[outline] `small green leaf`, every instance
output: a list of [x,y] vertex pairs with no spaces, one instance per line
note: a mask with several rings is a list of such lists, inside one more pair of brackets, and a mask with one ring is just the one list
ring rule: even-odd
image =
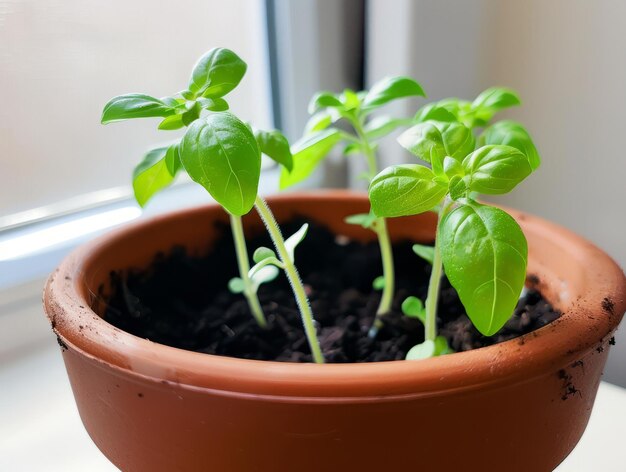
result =
[[360,143],[356,143],[352,142],[347,144],[346,144],[342,152],[342,154],[347,156],[348,155],[361,154],[363,151],[362,147]]
[[359,225],[367,229],[372,227],[377,219],[376,215],[372,212],[368,213],[351,215],[345,218],[344,221],[349,224]]
[[276,258],[270,256],[262,259],[258,262],[249,270],[248,275],[251,280],[259,282],[255,285],[257,286],[264,282],[272,279],[276,276],[278,272],[276,270],[276,275],[273,276],[274,270],[266,270],[270,267],[279,268],[284,268],[283,263]]
[[249,128],[235,116],[228,112],[217,112],[195,121],[188,129],[182,141],[180,149],[180,157],[186,171],[193,180],[201,185],[230,213],[239,216],[248,213],[253,206],[257,195],[261,161],[261,154],[255,138]]
[[540,165],[541,161],[539,154],[527,130],[520,124],[511,120],[504,120],[496,123],[485,129],[479,140],[480,146],[485,145],[494,144],[511,146],[517,149],[527,157],[533,171],[537,169]]
[[418,165],[400,165],[390,167],[384,170],[375,177],[370,184],[369,193],[373,212],[379,217],[390,217],[414,215],[430,210],[440,202],[447,192],[447,186],[435,181],[435,174],[426,167]]
[[312,115],[306,124],[304,134],[306,135],[310,134],[314,132],[323,130],[329,127],[333,123],[333,119],[331,115],[328,111],[324,110],[316,113]]
[[256,130],[255,135],[257,142],[262,153],[266,155],[284,167],[289,173],[293,168],[293,159],[287,139],[280,131],[276,130],[266,131],[260,130]]
[[133,188],[135,197],[140,206],[144,207],[149,200],[157,193],[171,184],[180,168],[180,162],[178,152],[178,142],[171,145],[153,149],[147,153],[141,163],[134,169],[133,176]]
[[360,106],[360,101],[357,93],[350,89],[345,89],[341,95],[339,100],[343,103],[343,107],[346,111],[350,111],[356,109]]
[[275,280],[279,273],[279,268],[274,265],[267,265],[257,270],[250,278],[252,283],[252,289],[256,292],[261,284],[269,282]]
[[451,284],[457,291],[471,321],[482,334],[490,336],[496,333],[511,316],[516,306],[526,278],[527,252],[527,244],[523,232],[513,218],[504,211],[494,207],[479,204],[470,200],[445,215],[440,223],[439,236],[442,259],[446,274]]
[[373,289],[376,290],[383,290],[386,284],[385,283],[385,277],[383,276],[378,276],[373,280],[372,285]]
[[393,100],[406,97],[417,96],[425,97],[425,94],[420,84],[411,78],[399,76],[400,77],[387,77],[374,84],[363,100],[362,108],[369,111],[379,107]]
[[258,263],[265,259],[270,258],[274,258],[278,259],[275,253],[272,249],[266,247],[260,246],[262,247],[257,248],[254,253],[253,255],[253,259],[255,263]]
[[469,192],[468,187],[468,183],[462,176],[458,175],[454,175],[449,182],[449,194],[452,199],[456,201],[461,198],[465,198]]
[[245,62],[231,50],[224,48],[213,48],[201,57],[194,67],[189,85],[189,91],[193,94],[194,98],[198,96],[213,98],[218,98],[224,96],[235,88],[239,83],[245,74],[247,67]]
[[243,293],[245,290],[245,285],[242,279],[238,277],[235,277],[229,280],[228,287],[230,292],[236,294]]
[[159,123],[158,129],[163,130],[176,130],[185,127],[185,123],[183,121],[183,114],[176,114],[167,117]]
[[403,302],[401,306],[402,311],[404,314],[406,316],[419,319],[424,325],[426,321],[426,313],[424,305],[421,299],[414,296],[408,296]]
[[498,145],[487,145],[478,149],[464,159],[463,164],[466,174],[465,180],[467,187],[470,191],[487,194],[503,194],[509,192],[532,172],[531,166],[526,156],[517,149],[510,146]]
[[407,352],[406,356],[406,360],[421,360],[430,358],[436,355],[436,346],[434,341],[430,340],[425,340],[424,342],[413,347]]
[[457,176],[461,176],[461,177],[465,175],[465,170],[463,167],[462,162],[446,155],[443,162],[443,170],[446,175],[450,178]]
[[462,124],[457,122],[448,123],[442,122],[429,121],[418,124],[408,129],[398,137],[398,141],[405,149],[427,162],[431,162],[436,157],[442,160],[447,156],[452,157],[460,161],[475,149],[475,140],[474,135],[471,130]]
[[440,106],[436,103],[432,103],[426,105],[419,109],[413,119],[414,124],[421,123],[426,121],[430,121],[453,122],[457,120],[456,116],[446,109]]
[[471,106],[473,112],[475,116],[475,126],[483,126],[499,111],[505,108],[520,105],[521,103],[518,93],[511,89],[502,87],[492,87],[481,93],[474,101]]
[[208,110],[213,111],[228,111],[229,107],[228,103],[224,99],[216,97],[212,98],[204,98],[202,97],[197,100],[201,107]]
[[434,247],[426,245],[418,244],[414,244],[412,247],[413,252],[427,262],[432,265],[434,258]]
[[334,127],[308,135],[294,144],[291,149],[293,160],[293,168],[290,173],[285,169],[282,170],[280,178],[280,188],[283,189],[296,184],[308,178],[318,165],[327,155],[337,143],[343,139],[342,133]]
[[378,116],[369,121],[364,128],[365,134],[368,140],[378,139],[387,135],[395,130],[399,127],[410,124],[413,122],[409,119],[397,119],[386,115],[384,116]]
[[331,92],[319,92],[313,96],[309,104],[308,109],[309,114],[313,114],[319,110],[329,107],[342,108],[344,107],[343,103]]
[[175,108],[168,105],[161,100],[144,94],[133,93],[115,97],[106,104],[104,108],[101,120],[102,124],[129,119],[153,117],[166,117],[176,113]]
[[291,236],[285,240],[285,246],[292,262],[295,262],[295,249],[302,241],[306,235],[309,226],[305,223],[298,231]]

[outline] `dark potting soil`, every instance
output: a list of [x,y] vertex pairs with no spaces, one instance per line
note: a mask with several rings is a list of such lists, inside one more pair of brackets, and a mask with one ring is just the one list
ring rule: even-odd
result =
[[[158,254],[149,269],[111,273],[111,293],[106,299],[105,319],[122,330],[159,343],[194,351],[242,358],[299,362],[311,362],[311,357],[293,296],[284,274],[259,289],[259,297],[268,321],[268,328],[261,329],[252,318],[243,295],[230,293],[227,288],[228,280],[237,275],[234,249],[229,229],[221,227],[222,235],[207,255],[188,254],[183,248],[174,247],[169,254]],[[319,339],[328,362],[365,362],[403,359],[410,348],[423,341],[423,327],[419,321],[402,315],[399,305],[410,294],[425,300],[431,266],[414,254],[408,241],[394,246],[397,285],[392,312],[385,316],[385,324],[374,340],[366,335],[373,322],[381,293],[372,288],[372,281],[381,274],[381,260],[377,242],[362,244],[334,234],[322,226],[312,224],[306,237],[296,250],[296,263],[304,282],[318,325]],[[556,319],[559,315],[537,291],[531,288],[519,303],[512,318],[494,337],[484,337],[472,326],[455,291],[444,277],[438,309],[439,334],[445,336],[455,351],[465,351],[506,341],[537,329]],[[248,246],[250,252],[260,246],[272,247],[266,234],[249,239]],[[283,225],[284,235],[290,235],[301,226],[302,220]]]

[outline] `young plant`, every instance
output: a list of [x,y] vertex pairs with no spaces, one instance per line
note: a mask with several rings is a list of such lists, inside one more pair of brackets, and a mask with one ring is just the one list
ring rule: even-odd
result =
[[[343,142],[345,155],[358,153],[364,156],[368,167],[366,178],[370,182],[378,172],[375,141],[389,134],[398,127],[412,123],[412,119],[400,119],[387,116],[380,116],[368,121],[371,113],[387,103],[400,98],[416,96],[425,96],[422,87],[412,79],[405,77],[390,77],[379,81],[368,91],[355,92],[346,88],[340,95],[329,92],[320,92],[313,97],[309,106],[309,112],[312,116],[305,129],[305,136],[293,146],[293,168],[292,172],[282,171],[280,185],[282,189],[296,184],[307,178],[336,145]],[[391,245],[385,219],[370,213],[350,216],[345,220],[349,223],[358,224],[375,232],[379,242],[382,257],[383,275],[372,282],[375,289],[383,289],[375,323],[370,333],[373,337],[382,324],[380,317],[389,312],[392,304],[394,291],[394,265]],[[348,133],[332,125],[340,120],[345,120],[351,127],[354,133]]]
[[419,123],[406,131],[398,138],[399,144],[431,166],[413,164],[392,166],[384,170],[372,180],[369,191],[373,212],[380,217],[408,216],[434,210],[439,213],[434,249],[416,244],[414,251],[433,265],[425,304],[415,297],[407,299],[403,305],[403,311],[422,320],[425,326],[425,341],[408,352],[407,359],[425,358],[450,352],[445,339],[437,336],[436,320],[440,281],[444,269],[451,284],[456,289],[469,317],[478,330],[486,336],[494,335],[511,316],[524,286],[527,260],[527,243],[519,225],[503,210],[476,201],[477,194],[506,194],[539,166],[540,158],[527,131],[518,123],[503,121],[487,127],[476,140],[472,127],[486,125],[498,109],[520,101],[509,89],[489,89],[472,103],[459,101],[460,107],[450,107],[451,100],[434,104],[424,107]]
[[292,156],[286,138],[278,131],[255,131],[228,110],[228,104],[223,97],[237,86],[245,73],[247,66],[234,52],[223,48],[209,50],[194,66],[188,88],[172,96],[159,99],[143,94],[131,94],[115,97],[103,109],[102,124],[134,118],[158,117],[163,118],[158,128],[168,130],[188,127],[182,139],[167,146],[156,148],[149,152],[134,172],[133,185],[137,201],[143,206],[152,196],[172,183],[178,172],[184,170],[192,180],[204,187],[210,194],[229,213],[240,275],[229,283],[231,290],[245,294],[253,315],[260,326],[265,327],[267,323],[257,296],[258,286],[275,278],[278,272],[276,267],[267,267],[263,270],[250,267],[241,218],[255,206],[266,225],[279,254],[279,267],[283,268],[293,288],[303,320],[307,336],[315,362],[323,362],[312,314],[301,281],[293,263],[293,248],[289,251],[270,209],[258,193],[262,152],[290,170],[292,166]]

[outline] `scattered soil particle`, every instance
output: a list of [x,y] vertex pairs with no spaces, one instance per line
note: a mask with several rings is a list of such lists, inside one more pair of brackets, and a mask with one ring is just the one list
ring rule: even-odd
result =
[[562,381],[562,394],[561,399],[564,401],[568,399],[572,396],[577,394],[582,397],[581,392],[573,385],[572,380],[572,376],[563,369],[558,371],[558,376]]
[[615,305],[613,300],[609,297],[605,297],[602,301],[602,309],[611,315],[615,315],[614,310]]
[[69,348],[68,347],[61,338],[57,335],[56,338],[58,344],[61,348],[64,352],[65,351]]
[[144,394],[143,393],[139,393],[136,395],[140,398],[143,398],[144,396]]
[[[302,328],[300,317],[287,280],[282,273],[274,282],[260,286],[259,297],[269,325],[265,330],[255,324],[243,295],[230,293],[227,288],[228,280],[237,275],[234,249],[229,229],[222,226],[216,229],[222,232],[208,255],[188,254],[184,248],[174,247],[168,254],[158,253],[148,269],[111,273],[109,295],[105,297],[104,286],[93,307],[103,307],[103,316],[111,324],[134,335],[167,345],[199,352],[243,358],[297,362],[311,362],[311,356]],[[381,274],[380,252],[376,242],[364,244],[335,235],[320,225],[311,225],[306,237],[296,251],[296,263],[310,295],[310,302],[317,319],[319,339],[328,362],[366,362],[404,359],[409,348],[423,341],[423,327],[417,319],[405,317],[400,310],[401,302],[410,294],[425,300],[431,266],[414,254],[409,241],[395,244],[396,290],[392,311],[384,317],[385,324],[374,340],[366,335],[373,322],[381,293],[372,289],[372,281]],[[437,321],[440,334],[446,337],[454,351],[465,351],[506,341],[543,327],[561,315],[532,287],[520,301],[512,317],[494,337],[484,337],[473,327],[455,291],[444,277],[442,282]],[[271,247],[271,241],[263,234],[249,239],[248,248],[251,253],[260,246]],[[303,224],[301,219],[282,226],[284,234],[292,234]]]
[[616,345],[616,341],[615,337],[611,337],[609,341],[609,345],[613,345],[612,346]]

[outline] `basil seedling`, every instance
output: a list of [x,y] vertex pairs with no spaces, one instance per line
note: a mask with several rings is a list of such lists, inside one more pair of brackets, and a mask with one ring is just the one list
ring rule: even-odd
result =
[[[406,97],[425,96],[423,89],[417,82],[407,77],[389,77],[378,82],[368,91],[355,92],[346,88],[340,95],[327,92],[317,93],[312,99],[309,106],[309,112],[312,116],[306,127],[304,137],[292,147],[294,165],[291,172],[283,171],[280,180],[281,189],[297,184],[307,178],[336,145],[343,142],[345,155],[359,153],[365,157],[368,167],[366,178],[369,182],[378,172],[378,165],[375,152],[375,141],[387,135],[400,126],[412,124],[412,119],[405,119],[381,116],[368,120],[371,113],[391,101]],[[392,250],[385,219],[371,213],[350,216],[345,220],[349,223],[360,225],[373,231],[377,234],[382,257],[383,275],[372,282],[375,289],[383,289],[375,323],[369,335],[374,336],[382,323],[379,318],[390,311],[394,292],[394,270]],[[340,120],[346,120],[351,126],[353,133],[347,133],[332,125]]]
[[404,314],[421,319],[425,326],[425,342],[412,349],[406,357],[410,359],[423,358],[450,352],[444,338],[437,336],[436,317],[440,281],[443,269],[459,296],[472,322],[481,333],[488,336],[495,334],[511,316],[524,286],[527,261],[527,243],[519,225],[503,210],[480,203],[474,198],[478,194],[503,194],[509,192],[539,166],[540,158],[529,134],[519,123],[503,121],[487,127],[476,140],[473,127],[486,125],[498,109],[520,102],[516,94],[508,89],[489,89],[472,102],[457,101],[454,107],[449,100],[428,105],[418,112],[418,124],[405,131],[397,140],[402,146],[431,166],[409,164],[389,167],[376,176],[370,184],[369,193],[373,212],[380,217],[407,216],[438,209],[439,217],[434,248],[416,244],[413,251],[433,265],[425,304],[414,297],[407,299],[403,305]]
[[292,167],[292,157],[287,139],[278,131],[255,130],[228,111],[228,104],[223,97],[237,86],[245,73],[247,66],[234,52],[223,48],[209,50],[194,66],[188,88],[172,96],[159,99],[143,94],[132,94],[115,97],[103,109],[102,123],[138,118],[162,117],[159,128],[168,130],[188,127],[182,139],[168,146],[156,148],[149,152],[134,173],[133,185],[137,201],[143,206],[155,194],[171,184],[179,171],[184,170],[192,180],[204,187],[229,214],[240,276],[230,281],[229,287],[233,292],[245,294],[253,315],[260,326],[265,327],[267,323],[257,296],[258,286],[277,277],[277,267],[267,267],[263,270],[251,270],[241,218],[256,206],[278,250],[281,264],[293,288],[303,320],[307,337],[315,362],[323,362],[312,314],[302,284],[276,222],[267,204],[258,194],[262,152],[290,171]]

